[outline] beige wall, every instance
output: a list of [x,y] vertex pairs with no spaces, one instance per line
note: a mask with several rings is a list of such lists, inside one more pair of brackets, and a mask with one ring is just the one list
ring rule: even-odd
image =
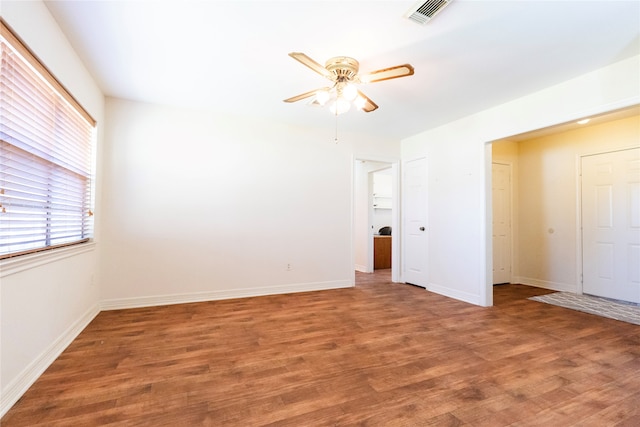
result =
[[579,291],[580,264],[578,260],[580,255],[578,223],[579,181],[578,172],[580,156],[640,146],[640,115],[519,142],[501,142],[493,144],[493,161],[512,163],[513,167],[514,210],[513,237],[514,247],[513,282],[533,285],[558,290]]

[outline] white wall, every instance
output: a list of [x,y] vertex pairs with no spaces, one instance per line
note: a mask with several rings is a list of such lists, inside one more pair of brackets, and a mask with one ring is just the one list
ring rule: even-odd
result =
[[[96,244],[92,244],[0,261],[0,314],[1,320],[0,375],[1,400],[0,415],[5,413],[22,394],[98,312],[98,286],[95,274],[97,258]],[[102,139],[104,99],[96,84],[79,59],[42,2],[18,2],[2,0],[2,17],[8,23],[60,81],[98,122],[98,146]],[[101,214],[98,206],[96,217]]]
[[428,262],[429,280],[428,289],[469,302],[482,305],[492,305],[491,271],[492,267],[491,241],[491,221],[490,174],[491,152],[485,145],[491,141],[610,110],[640,103],[640,56],[636,56],[560,84],[417,135],[402,141],[402,156],[404,161],[424,156],[428,159],[429,201],[429,258]]
[[218,113],[163,107],[108,98],[103,193],[103,260],[101,272],[103,308],[113,308],[353,286],[352,228],[353,212],[352,177],[354,156],[399,156],[399,143],[343,133],[338,144],[324,131],[293,127],[261,120],[222,115]]
[[516,249],[519,254],[518,276],[513,279],[518,282],[558,290],[576,292],[581,291],[579,280],[580,268],[577,230],[578,216],[578,160],[580,156],[640,146],[640,115],[552,135],[518,142],[519,185],[517,189],[519,196],[519,205],[517,221],[520,225]]

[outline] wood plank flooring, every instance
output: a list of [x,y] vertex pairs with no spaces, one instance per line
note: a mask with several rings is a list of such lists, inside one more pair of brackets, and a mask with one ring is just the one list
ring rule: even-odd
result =
[[520,285],[502,285],[494,288],[495,307],[484,308],[449,299],[409,285],[392,284],[387,270],[368,275],[358,273],[356,288],[137,309],[102,312],[94,320],[1,420],[2,427],[27,426],[342,426],[640,426],[640,327],[628,324],[525,299],[547,291]]

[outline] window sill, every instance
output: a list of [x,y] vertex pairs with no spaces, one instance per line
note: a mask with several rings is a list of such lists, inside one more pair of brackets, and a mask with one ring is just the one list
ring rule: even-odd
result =
[[75,245],[19,256],[12,258],[8,258],[0,261],[0,278],[1,278],[40,266],[91,251],[95,249],[95,242],[92,241]]

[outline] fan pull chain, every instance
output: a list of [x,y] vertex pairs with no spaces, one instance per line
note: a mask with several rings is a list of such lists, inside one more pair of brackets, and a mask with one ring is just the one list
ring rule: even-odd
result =
[[338,141],[338,114],[336,109],[335,118],[335,137],[334,141],[337,145]]

